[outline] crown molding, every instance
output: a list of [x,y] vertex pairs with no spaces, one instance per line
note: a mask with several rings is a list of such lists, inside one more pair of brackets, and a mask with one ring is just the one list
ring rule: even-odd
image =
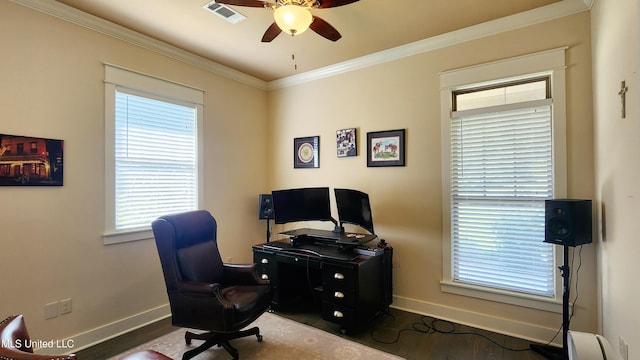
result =
[[589,10],[593,0],[563,0],[556,3],[517,14],[429,38],[339,63],[318,69],[268,82],[266,89],[270,91],[293,86],[380,64],[443,48],[473,40],[506,32],[582,12]]
[[89,29],[155,52],[197,67],[210,72],[262,90],[266,90],[267,82],[189,52],[116,24],[81,11],[56,1],[28,0],[10,0],[15,3]]
[[310,71],[276,80],[267,82],[152,38],[129,29],[81,11],[56,1],[28,0],[10,0],[13,2],[43,13],[144,48],[253,87],[269,91],[293,86],[388,62],[481,38],[498,34],[586,11],[592,7],[595,0],[564,0],[542,7],[422,40]]

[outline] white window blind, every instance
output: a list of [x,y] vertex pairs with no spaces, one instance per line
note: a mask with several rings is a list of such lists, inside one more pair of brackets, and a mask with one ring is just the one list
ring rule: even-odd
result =
[[197,127],[197,106],[193,104],[179,104],[137,95],[122,88],[117,88],[115,98],[115,231],[149,227],[152,221],[164,214],[197,209],[198,204]]
[[544,242],[544,200],[553,197],[553,172],[551,110],[551,99],[546,99],[473,110],[453,112],[451,128],[451,195],[452,281],[536,295],[555,297],[554,258],[553,247]]
[[103,236],[105,245],[153,238],[151,222],[161,215],[176,212],[196,209],[203,204],[203,123],[204,91],[190,86],[109,64],[104,64],[105,78],[105,225]]

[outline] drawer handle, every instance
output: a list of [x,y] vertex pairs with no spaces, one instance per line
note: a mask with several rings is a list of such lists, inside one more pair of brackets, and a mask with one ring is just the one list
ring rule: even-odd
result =
[[268,264],[269,262],[269,260],[265,258],[264,257],[261,261],[262,264]]
[[345,315],[341,312],[336,310],[336,311],[333,312],[333,316],[337,318],[343,318],[344,316]]
[[334,279],[342,280],[344,279],[344,275],[340,273],[335,273],[334,275]]
[[268,280],[269,278],[270,277],[266,274],[262,274],[261,277],[263,280]]
[[344,293],[337,291],[334,293],[334,297],[337,298],[343,298],[345,297]]

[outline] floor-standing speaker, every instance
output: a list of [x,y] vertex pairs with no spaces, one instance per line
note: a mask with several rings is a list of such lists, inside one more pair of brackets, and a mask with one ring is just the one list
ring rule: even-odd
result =
[[272,196],[271,194],[259,194],[259,219],[262,220],[273,219],[274,217],[273,207]]
[[545,200],[545,238],[544,242],[560,245],[565,245],[573,247],[592,242],[592,200],[564,199]]
[[570,279],[571,271],[569,265],[569,248],[592,242],[592,200],[562,199],[545,200],[545,242],[563,246],[563,264],[560,268],[563,281],[563,314],[562,331],[563,347],[559,349],[546,345],[532,344],[530,348],[549,359],[560,359],[569,360],[568,345],[568,334],[571,318],[569,313],[570,291],[571,286]]

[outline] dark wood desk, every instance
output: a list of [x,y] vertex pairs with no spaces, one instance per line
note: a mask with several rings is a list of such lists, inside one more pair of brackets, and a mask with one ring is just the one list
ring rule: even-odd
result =
[[274,242],[253,246],[253,256],[262,277],[270,280],[274,291],[272,305],[275,310],[286,305],[287,301],[303,294],[317,294],[323,319],[339,324],[344,332],[349,330],[363,327],[380,312],[387,309],[392,302],[392,260],[393,250],[388,246],[380,256],[367,256],[355,254],[349,256],[349,252],[337,253],[335,248],[327,247],[327,252],[315,246],[310,251],[303,245],[292,247],[287,242],[277,242],[278,248],[273,248]]

